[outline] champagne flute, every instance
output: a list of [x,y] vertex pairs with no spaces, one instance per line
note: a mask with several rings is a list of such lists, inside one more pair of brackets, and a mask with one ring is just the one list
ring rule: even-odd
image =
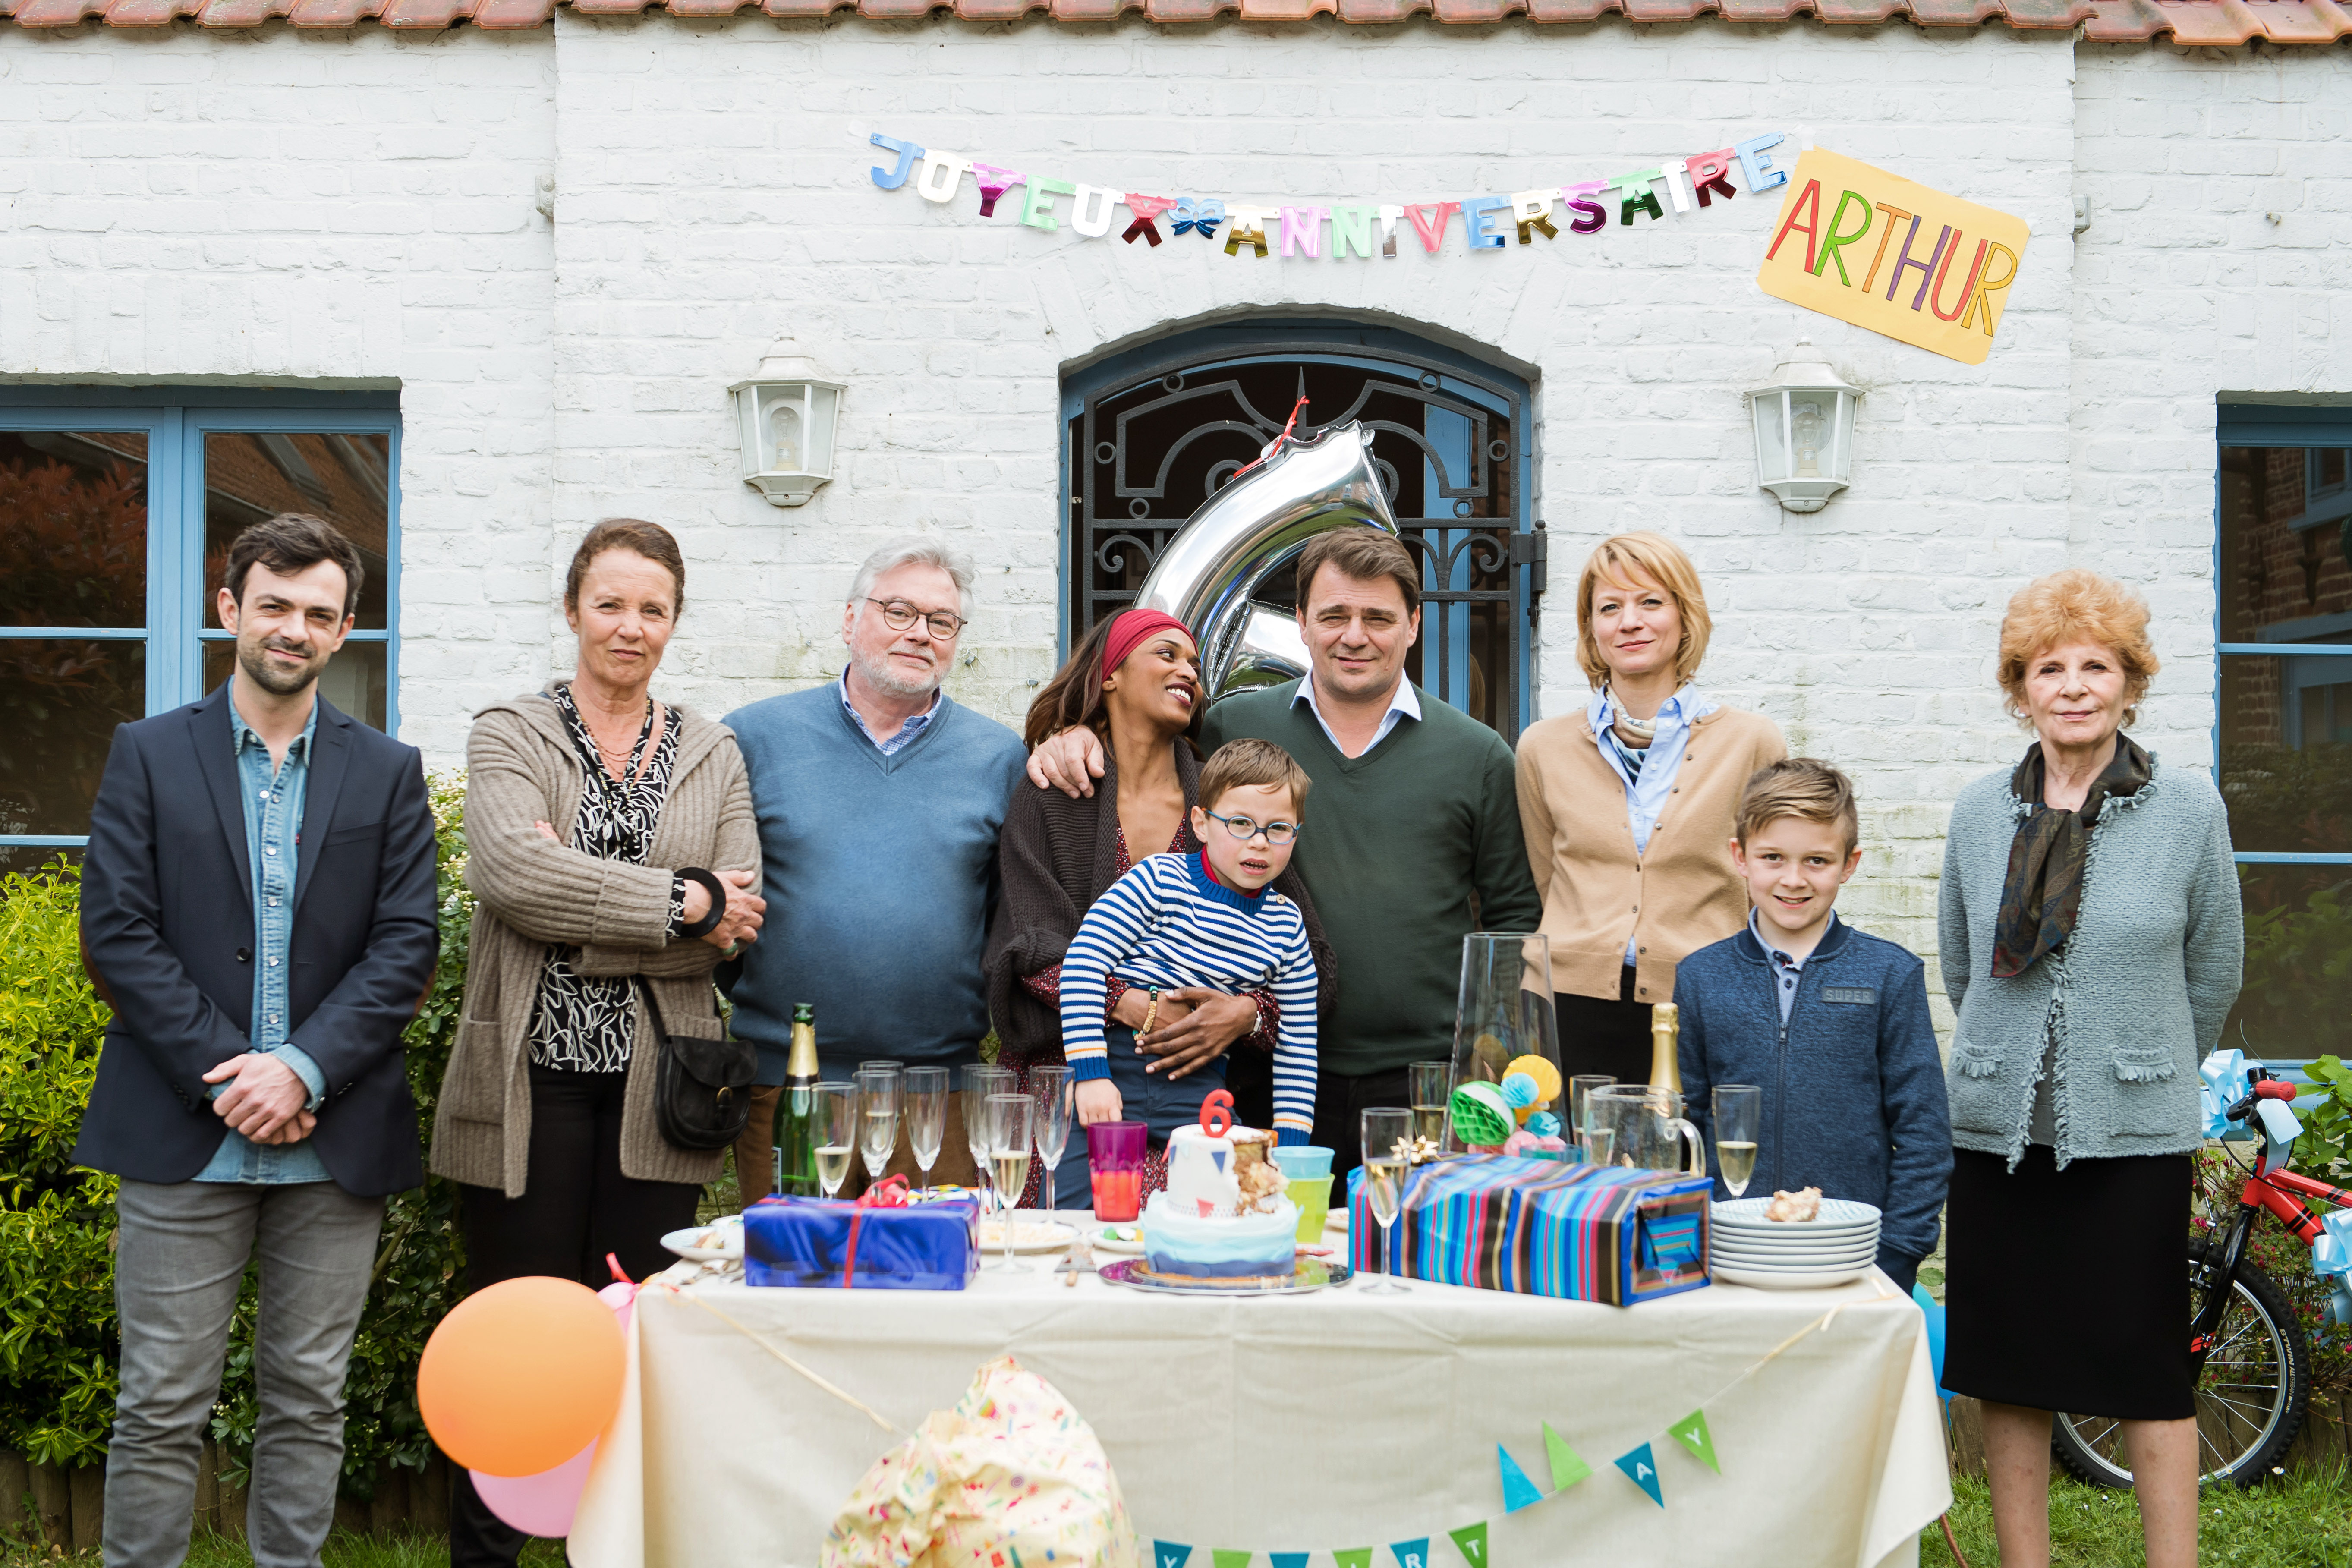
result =
[[929,1191],[929,1173],[940,1153],[942,1145],[950,1074],[946,1068],[921,1067],[905,1069],[901,1090],[901,1113],[913,1156],[921,1173],[924,1192]]
[[1451,1062],[1427,1061],[1409,1064],[1410,1101],[1413,1116],[1415,1136],[1442,1147],[1445,1139],[1452,1070]]
[[986,1142],[1003,1227],[1003,1257],[997,1268],[1013,1272],[1030,1271],[1013,1259],[1014,1207],[1025,1184],[1031,1156],[1035,1102],[1031,1096],[1016,1092],[992,1093],[986,1098]]
[[[1589,1103],[1592,1090],[1615,1085],[1616,1080],[1612,1075],[1587,1074],[1571,1076],[1568,1083],[1570,1135],[1584,1149],[1587,1163],[1594,1164],[1610,1163],[1611,1146],[1596,1151],[1590,1135],[1592,1131],[1589,1124]],[[1606,1142],[1613,1148],[1612,1131]]]
[[1066,1065],[1054,1064],[1032,1068],[1029,1077],[1032,1095],[1035,1101],[1034,1139],[1037,1156],[1043,1167],[1042,1208],[1050,1215],[1055,1209],[1055,1172],[1066,1149],[1072,1123],[1072,1069]]
[[859,1147],[870,1184],[877,1183],[895,1151],[899,1114],[900,1072],[894,1065],[887,1071],[863,1068],[855,1075],[861,1103]]
[[963,1131],[977,1175],[983,1214],[993,1202],[986,1128],[986,1101],[991,1094],[1013,1091],[1016,1076],[1009,1069],[981,1063],[964,1067],[961,1083]]
[[814,1152],[818,1179],[825,1198],[836,1198],[848,1173],[856,1139],[858,1087],[849,1082],[821,1082],[816,1085],[812,1130],[816,1146]]
[[1414,1111],[1403,1109],[1368,1109],[1361,1113],[1361,1144],[1364,1172],[1364,1188],[1371,1212],[1381,1231],[1382,1279],[1363,1288],[1369,1293],[1406,1293],[1409,1288],[1394,1282],[1393,1227],[1400,1215]]
[[1716,1086],[1711,1094],[1718,1166],[1725,1185],[1734,1198],[1742,1197],[1752,1177],[1757,1161],[1762,1091],[1759,1086],[1728,1084]]

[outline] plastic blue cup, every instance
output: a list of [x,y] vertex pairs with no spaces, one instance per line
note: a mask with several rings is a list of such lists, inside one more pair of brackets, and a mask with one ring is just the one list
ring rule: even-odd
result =
[[1334,1151],[1328,1148],[1310,1146],[1276,1147],[1271,1155],[1286,1179],[1310,1179],[1330,1175]]

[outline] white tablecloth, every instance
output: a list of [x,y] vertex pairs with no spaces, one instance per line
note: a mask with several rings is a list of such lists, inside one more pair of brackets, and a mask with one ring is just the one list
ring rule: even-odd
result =
[[[967,1292],[756,1289],[719,1283],[638,1296],[623,1409],[599,1451],[570,1546],[583,1568],[750,1564],[814,1568],[829,1522],[873,1461],[965,1392],[980,1364],[1007,1351],[1061,1389],[1102,1439],[1147,1556],[1154,1537],[1193,1545],[1191,1568],[1209,1568],[1213,1550],[1308,1552],[1326,1568],[1333,1548],[1375,1546],[1378,1568],[1394,1568],[1389,1543],[1430,1537],[1432,1568],[1461,1568],[1448,1531],[1486,1520],[1495,1568],[1589,1563],[1872,1567],[1916,1563],[1918,1531],[1949,1506],[1948,1471],[1921,1313],[1880,1277],[1829,1290],[1767,1292],[1722,1284],[1627,1310],[1414,1282],[1408,1296],[1366,1295],[1357,1284],[1299,1297],[1219,1300],[1148,1295],[1087,1277],[1066,1289],[1046,1257],[1027,1275],[985,1271]],[[1496,1451],[1503,1445],[1547,1492],[1546,1421],[1595,1469],[1589,1479],[1517,1514],[1505,1514]],[[804,1378],[688,1295],[701,1299],[887,1417],[896,1436]],[[1723,1470],[1717,1477],[1662,1435],[1703,1400]],[[1611,1463],[1641,1441],[1652,1441],[1666,1504],[1656,1506]],[[1742,1380],[1743,1370],[1836,1307],[1835,1318]]]

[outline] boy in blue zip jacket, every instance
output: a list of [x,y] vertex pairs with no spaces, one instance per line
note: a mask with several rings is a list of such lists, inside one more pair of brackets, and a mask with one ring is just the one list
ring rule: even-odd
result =
[[[1753,904],[1747,930],[1693,953],[1677,967],[1675,997],[1681,1017],[1679,1062],[1690,1118],[1713,1143],[1711,1090],[1716,1084],[1756,1084],[1763,1089],[1757,1163],[1749,1194],[1816,1186],[1826,1196],[1870,1203],[1883,1211],[1877,1264],[1906,1294],[1937,1240],[1953,1159],[1944,1077],[1928,1009],[1922,961],[1902,947],[1838,921],[1833,903],[1859,864],[1857,810],[1851,781],[1839,770],[1810,758],[1790,758],[1757,772],[1744,788],[1730,850]],[[1717,1178],[1717,1201],[1731,1196]]]

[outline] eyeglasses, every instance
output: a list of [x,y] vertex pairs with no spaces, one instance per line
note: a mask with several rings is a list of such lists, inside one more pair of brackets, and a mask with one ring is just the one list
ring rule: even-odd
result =
[[1270,844],[1278,846],[1292,843],[1301,829],[1301,825],[1279,820],[1261,825],[1245,815],[1223,816],[1202,807],[1204,816],[1223,825],[1234,838],[1245,841],[1263,832]]
[[882,601],[869,598],[866,602],[879,607],[887,626],[902,632],[911,629],[919,620],[925,622],[932,638],[943,642],[954,639],[966,621],[959,616],[949,612],[921,612],[914,605],[903,600]]

